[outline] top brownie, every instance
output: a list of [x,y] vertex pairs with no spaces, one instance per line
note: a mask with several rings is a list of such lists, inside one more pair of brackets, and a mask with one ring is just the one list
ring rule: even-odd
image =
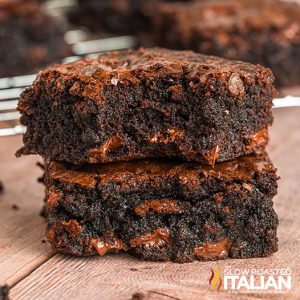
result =
[[174,51],[162,49],[141,49],[107,53],[95,59],[85,59],[65,65],[57,65],[49,68],[39,74],[33,85],[23,92],[20,98],[18,108],[22,115],[20,122],[28,128],[24,136],[24,147],[17,152],[18,156],[28,154],[40,154],[46,159],[70,162],[75,164],[98,163],[145,158],[153,158],[166,157],[207,163],[213,166],[216,161],[226,161],[255,151],[265,147],[268,139],[268,127],[272,122],[271,108],[274,91],[272,71],[260,66],[237,61],[231,61],[211,56],[207,56],[188,51]]

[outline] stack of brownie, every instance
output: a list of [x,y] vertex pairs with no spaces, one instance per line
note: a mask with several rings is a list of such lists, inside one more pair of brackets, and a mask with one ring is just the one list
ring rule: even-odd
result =
[[147,50],[141,49],[107,53],[95,59],[84,59],[70,64],[53,66],[40,73],[32,86],[21,95],[18,108],[22,115],[20,122],[28,127],[24,137],[24,145],[16,155],[39,154],[46,160],[45,178],[47,205],[47,236],[49,241],[58,251],[82,256],[95,254],[104,255],[109,252],[123,250],[143,259],[185,262],[195,260],[214,260],[228,257],[241,258],[266,256],[278,250],[276,232],[278,222],[272,199],[277,191],[277,179],[276,170],[264,151],[268,138],[268,128],[272,122],[272,101],[275,90],[272,72],[260,66],[203,55],[188,51],[173,51],[156,48]]

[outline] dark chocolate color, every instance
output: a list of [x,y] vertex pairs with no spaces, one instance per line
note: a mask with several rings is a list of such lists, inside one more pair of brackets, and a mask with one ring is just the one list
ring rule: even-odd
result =
[[170,260],[180,262],[196,260],[214,260],[228,257],[241,258],[266,256],[278,250],[276,233],[278,218],[273,209],[272,199],[277,191],[277,178],[276,171],[264,153],[253,156],[246,156],[230,162],[217,164],[214,169],[198,164],[151,161],[140,161],[87,166],[79,168],[74,166],[53,162],[47,165],[45,180],[47,191],[48,218],[47,235],[49,242],[60,252],[83,256],[97,254],[103,256],[108,252],[127,251],[140,258],[151,260]]
[[172,51],[161,49],[136,50],[107,53],[96,59],[86,59],[69,64],[53,66],[40,73],[33,85],[21,95],[18,108],[22,115],[20,122],[28,127],[24,137],[24,147],[18,151],[17,156],[38,153],[47,159],[70,162],[75,164],[98,163],[145,158],[169,157],[192,161],[204,162],[214,165],[215,161],[226,161],[255,151],[264,147],[268,139],[268,127],[272,122],[273,75],[269,69],[237,61],[230,61],[211,56],[206,56],[187,51]]

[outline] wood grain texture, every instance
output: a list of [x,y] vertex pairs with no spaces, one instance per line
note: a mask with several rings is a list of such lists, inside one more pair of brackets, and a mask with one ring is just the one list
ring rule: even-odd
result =
[[[270,155],[282,178],[280,182],[279,193],[274,200],[275,208],[279,215],[280,221],[278,232],[279,240],[279,251],[270,257],[256,259],[234,260],[228,260],[213,262],[196,262],[188,264],[180,264],[160,262],[151,262],[139,261],[125,254],[112,254],[105,257],[79,258],[60,255],[55,255],[20,282],[12,289],[10,294],[12,299],[131,299],[242,299],[300,299],[300,186],[299,182],[300,174],[300,108],[286,108],[274,110],[275,118],[275,123],[271,130],[271,139],[269,147]],[[277,294],[228,294],[223,291],[217,292],[211,290],[208,281],[211,273],[210,269],[220,265],[221,271],[228,266],[235,268],[281,268],[290,267],[293,273],[293,284],[292,293],[283,295]],[[32,192],[35,198],[41,198]],[[34,202],[29,197],[26,201]]]
[[[37,158],[29,157],[17,160],[14,155],[16,149],[21,146],[21,136],[16,137],[0,138],[0,179],[4,185],[4,191],[0,196],[0,285],[6,283],[10,285],[14,284],[40,265],[51,256],[52,252],[47,245],[41,242],[44,237],[45,220],[38,215],[41,208],[41,202],[43,198],[43,187],[37,183],[37,177],[41,175],[41,172],[36,165]],[[13,204],[18,207],[13,209]]]

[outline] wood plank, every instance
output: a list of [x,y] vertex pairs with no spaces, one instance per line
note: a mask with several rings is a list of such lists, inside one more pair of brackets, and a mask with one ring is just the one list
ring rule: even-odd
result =
[[[300,299],[300,208],[299,203],[300,187],[299,183],[300,173],[300,108],[287,108],[275,110],[275,123],[271,130],[270,155],[277,167],[282,178],[280,182],[279,193],[275,200],[275,208],[280,218],[280,223],[278,231],[279,241],[279,251],[270,257],[256,259],[234,260],[228,260],[213,262],[196,262],[188,264],[178,264],[166,262],[151,262],[139,261],[125,254],[112,254],[105,257],[79,258],[61,255],[57,254],[19,283],[11,291],[11,299],[68,299],[72,298],[79,299],[134,299],[133,294],[142,293],[146,299],[269,299]],[[291,268],[293,275],[293,285],[291,294],[282,296],[281,294],[230,294],[220,291],[219,293],[211,290],[208,281],[211,274],[210,269],[220,265],[221,271],[226,267],[239,268]]]
[[[16,297],[21,300],[28,299],[131,299],[135,293],[140,293],[146,296],[146,299],[168,299],[168,297],[160,294],[179,299],[214,299],[219,297],[221,293],[223,299],[231,299],[231,295],[226,295],[225,293],[211,292],[208,280],[211,274],[210,268],[214,268],[219,265],[222,270],[222,266],[228,265],[242,267],[247,263],[247,267],[254,267],[263,266],[272,262],[272,258],[268,258],[261,261],[252,259],[247,261],[231,260],[230,261],[181,264],[139,261],[127,255],[120,255],[112,254],[102,258],[97,257],[87,258],[83,258],[65,257],[61,255],[56,255],[14,288],[11,293],[12,299]],[[243,299],[252,299],[252,296],[247,296]]]
[[[38,177],[42,173],[36,165],[37,157],[28,157],[20,159],[15,158],[14,153],[21,145],[21,136],[16,137],[0,138],[0,156],[0,178],[4,185],[5,190],[0,196],[0,285],[5,284],[13,285],[49,258],[53,253],[49,246],[41,242],[44,237],[45,220],[38,215],[41,208],[41,202],[43,198],[43,187],[36,182]],[[19,209],[13,209],[12,205],[17,205]]]

